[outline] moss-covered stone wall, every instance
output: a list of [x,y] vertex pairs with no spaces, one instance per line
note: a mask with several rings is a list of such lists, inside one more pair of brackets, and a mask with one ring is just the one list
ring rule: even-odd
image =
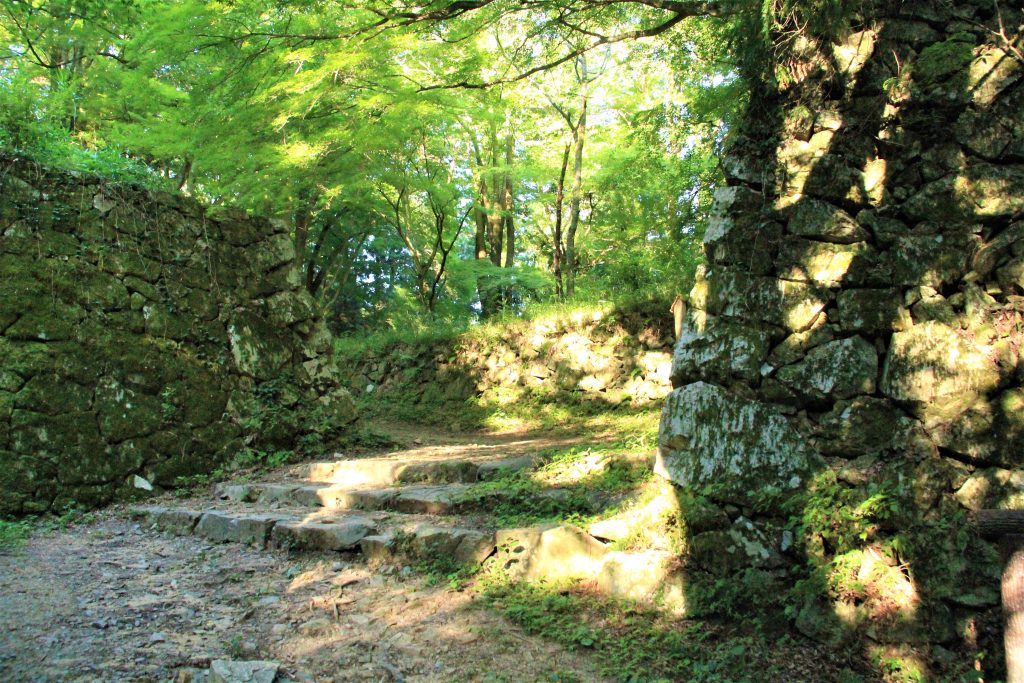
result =
[[474,411],[466,409],[467,400],[492,411],[527,399],[557,403],[592,404],[596,407],[645,405],[664,398],[670,390],[671,349],[674,339],[672,314],[667,302],[651,301],[601,309],[560,313],[503,325],[492,325],[453,337],[401,340],[347,350],[339,355],[339,363],[352,390],[378,403],[377,408],[397,408],[399,417],[431,418],[462,427],[474,426]]
[[351,398],[340,385],[330,352],[331,340],[295,274],[293,244],[286,232],[267,221],[232,212],[208,213],[192,199],[110,184],[94,178],[48,170],[23,160],[0,157],[0,514],[12,515],[99,504],[142,490],[136,486],[172,487],[178,477],[207,472],[245,447],[287,449],[337,437],[355,417]]
[[833,641],[847,628],[876,646],[917,642],[936,677],[936,654],[957,647],[982,649],[986,611],[998,605],[999,573],[995,552],[964,527],[965,512],[982,508],[1024,505],[1024,362],[1024,61],[1018,26],[1024,25],[1019,3],[862,2],[830,36],[807,33],[814,20],[796,17],[775,36],[774,84],[756,87],[746,122],[724,163],[729,185],[719,190],[704,244],[708,262],[690,296],[691,311],[673,359],[673,390],[662,415],[658,471],[710,506],[690,508],[692,574],[738,571],[776,597],[802,590],[806,600],[787,606],[797,625],[811,636]]

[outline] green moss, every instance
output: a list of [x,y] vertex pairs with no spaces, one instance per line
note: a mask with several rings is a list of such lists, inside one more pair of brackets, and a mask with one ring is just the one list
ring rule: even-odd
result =
[[953,76],[959,76],[965,83],[967,78],[967,70],[974,56],[974,43],[956,39],[952,39],[942,42],[931,44],[920,53],[914,66],[914,73],[919,84],[932,84]]

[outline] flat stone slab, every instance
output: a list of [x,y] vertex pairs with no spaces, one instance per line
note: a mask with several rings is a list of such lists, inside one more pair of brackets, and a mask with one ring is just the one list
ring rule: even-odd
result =
[[264,661],[243,661],[215,660],[210,664],[208,683],[274,683],[280,666],[278,662]]
[[440,461],[429,461],[410,464],[397,469],[395,483],[440,483],[473,482],[477,480],[478,474],[478,465],[472,461],[464,460],[444,460]]
[[453,483],[469,483],[493,477],[497,472],[512,471],[532,466],[536,460],[534,455],[479,462],[463,459],[437,460],[363,459],[314,463],[295,470],[297,474],[311,482],[335,484],[350,487],[369,487],[408,483],[444,484]]
[[313,463],[309,465],[304,475],[309,481],[322,483],[341,484],[348,486],[380,486],[394,483],[397,476],[397,470],[407,463],[394,460],[364,459],[366,460],[354,460]]
[[449,485],[441,487],[428,487],[400,490],[391,504],[391,508],[403,513],[442,514],[449,514],[453,512],[457,504],[457,498],[467,487],[463,485]]
[[202,515],[200,511],[185,509],[179,509],[152,506],[148,507],[134,507],[129,510],[132,517],[145,519],[147,523],[155,526],[160,529],[176,535],[189,535],[193,533],[195,527]]
[[265,514],[240,514],[216,511],[208,511],[203,514],[195,528],[195,534],[216,542],[235,542],[264,547],[267,543],[270,537],[271,530],[276,523],[281,520],[280,516]]
[[[463,528],[443,527],[426,524],[420,524],[410,530],[394,531],[364,537],[360,542],[360,548],[370,565],[393,561],[403,555],[410,555],[421,558],[440,557],[451,557],[461,564],[475,565],[481,563],[493,553],[495,548],[495,537],[493,533]],[[400,542],[400,533],[407,539]]]
[[357,548],[363,538],[377,532],[368,519],[353,519],[335,522],[321,521],[280,521],[272,527],[270,539],[271,545],[278,547],[331,551],[351,550]]

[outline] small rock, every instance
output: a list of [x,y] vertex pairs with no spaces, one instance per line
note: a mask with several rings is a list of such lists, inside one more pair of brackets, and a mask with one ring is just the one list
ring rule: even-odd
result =
[[291,629],[290,625],[282,623],[278,623],[271,626],[271,631],[272,635],[279,636],[283,636],[287,634]]
[[209,683],[274,683],[280,664],[276,662],[264,661],[242,661],[214,660],[210,666],[210,672]]
[[149,639],[149,643],[159,643],[166,642],[167,639],[165,634],[161,632],[156,632],[151,635]]
[[334,628],[333,622],[326,618],[316,618],[306,622],[298,627],[300,633],[307,636],[317,636],[324,635],[329,632]]
[[263,607],[271,606],[280,603],[280,596],[264,596],[257,601],[257,605]]

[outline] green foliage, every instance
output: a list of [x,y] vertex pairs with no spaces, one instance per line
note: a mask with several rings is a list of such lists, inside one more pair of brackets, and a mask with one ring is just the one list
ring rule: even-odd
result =
[[[688,22],[657,40],[600,46],[591,53],[591,80],[580,82],[572,60],[489,90],[437,88],[433,85],[525,72],[596,32],[620,32],[663,21],[666,12],[637,3],[580,3],[570,28],[556,20],[559,2],[536,3],[527,14],[491,5],[435,25],[399,22],[369,39],[359,31],[380,16],[346,3],[299,3],[270,9],[258,3],[148,2],[113,0],[83,12],[68,3],[17,3],[0,16],[0,147],[45,163],[157,188],[180,188],[210,204],[230,204],[284,221],[294,234],[309,291],[325,304],[335,329],[421,330],[436,324],[465,327],[489,316],[519,314],[527,305],[552,299],[554,207],[562,155],[585,90],[591,106],[578,192],[583,203],[575,245],[578,300],[599,301],[611,291],[656,291],[670,297],[686,289],[701,258],[699,245],[717,172],[716,154],[736,113],[742,87],[720,58],[721,31],[707,22]],[[509,255],[495,226],[514,226],[515,247]],[[395,10],[385,3],[371,3],[386,16]]]
[[18,549],[24,546],[31,534],[32,528],[30,523],[24,520],[16,521],[0,520],[0,552],[10,552]]
[[623,449],[630,446],[620,443],[562,449],[548,449],[540,453],[543,463],[534,468],[503,473],[491,480],[471,485],[457,497],[456,502],[463,509],[485,512],[501,527],[515,527],[548,522],[563,522],[583,524],[605,510],[618,496],[635,490],[652,476],[646,462],[631,460],[623,456]]
[[175,494],[180,497],[188,497],[194,494],[196,490],[224,480],[241,478],[252,479],[288,463],[296,457],[292,450],[261,450],[247,447],[238,451],[229,461],[218,466],[208,473],[177,477],[174,482]]
[[487,603],[530,632],[555,640],[570,650],[580,649],[594,652],[594,660],[605,663],[601,674],[614,680],[632,683],[681,680],[706,683],[779,679],[777,651],[772,644],[738,631],[725,632],[706,622],[686,621],[625,601],[619,601],[588,594],[571,586],[513,583],[499,572],[481,578],[477,585]]

